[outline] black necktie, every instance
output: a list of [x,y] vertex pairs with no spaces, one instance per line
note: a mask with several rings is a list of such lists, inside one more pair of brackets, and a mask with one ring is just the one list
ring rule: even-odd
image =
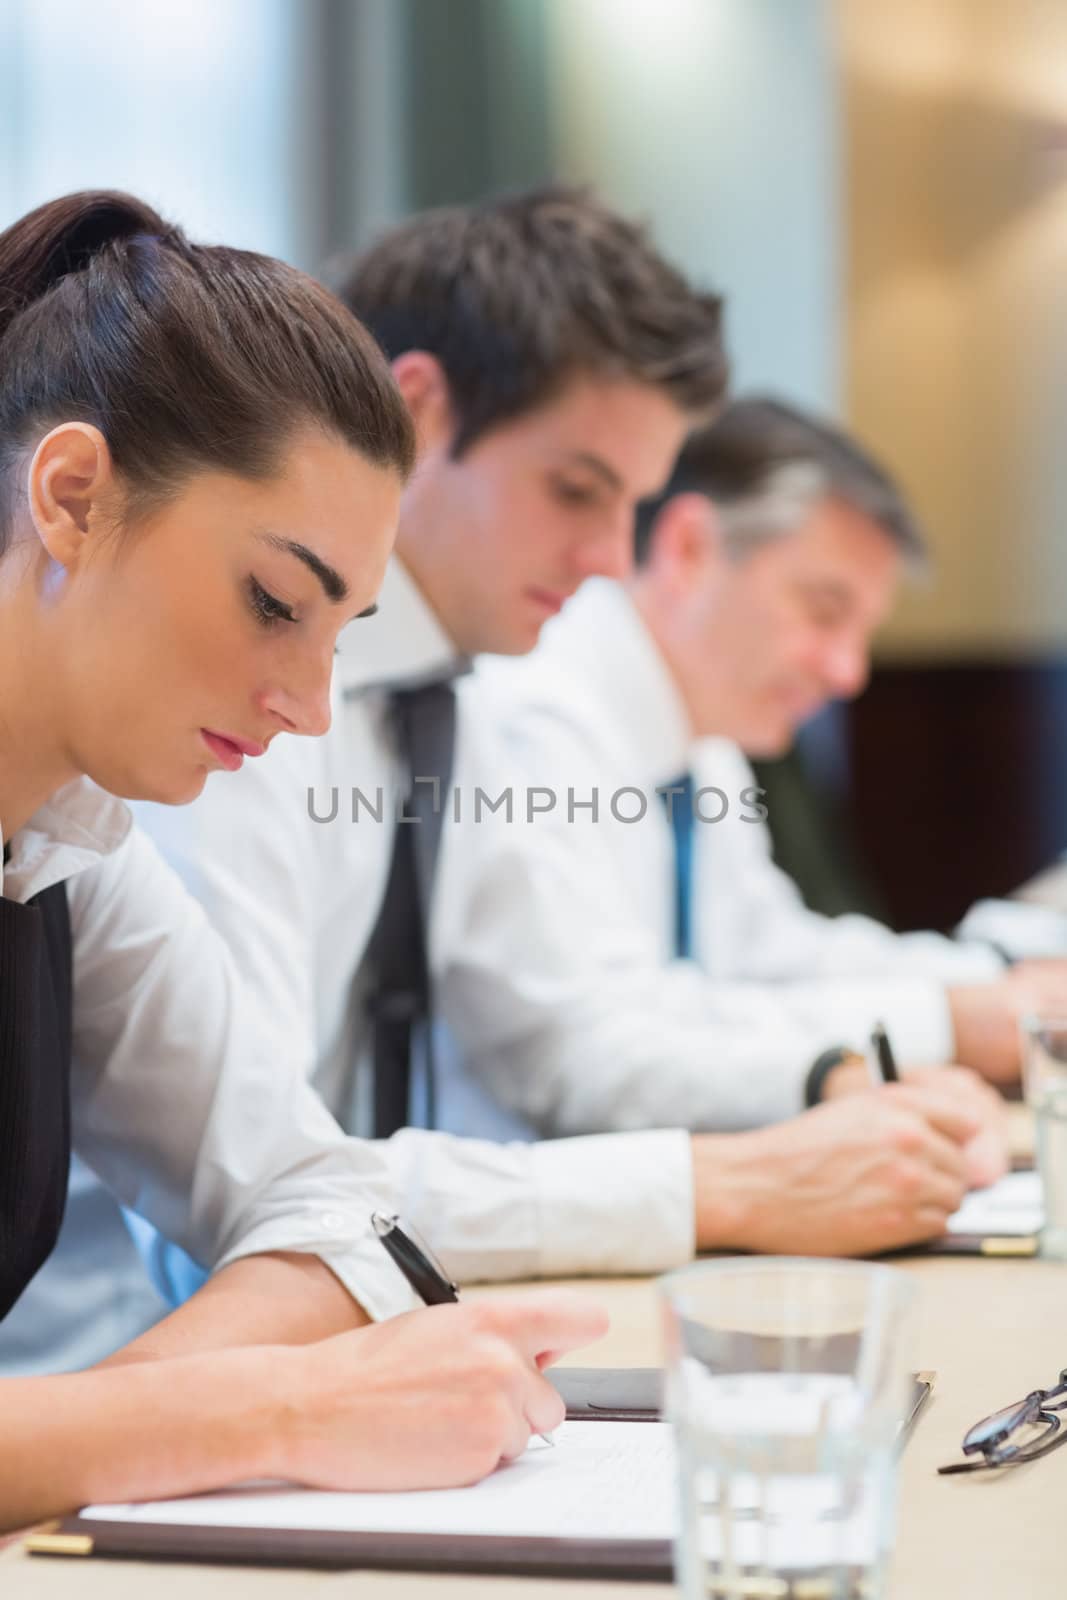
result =
[[407,797],[396,828],[392,858],[380,914],[368,947],[371,979],[368,1009],[373,1025],[374,1136],[387,1137],[407,1124],[412,1070],[412,1048],[417,1028],[425,1041],[429,1119],[432,1123],[432,1054],[431,1049],[432,991],[428,951],[428,925],[433,881],[453,765],[455,734],[455,694],[450,682],[438,682],[416,689],[394,691],[391,703],[399,754],[408,777]]

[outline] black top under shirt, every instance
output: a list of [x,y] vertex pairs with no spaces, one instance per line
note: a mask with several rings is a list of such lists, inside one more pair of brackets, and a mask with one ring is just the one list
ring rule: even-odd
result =
[[24,905],[0,896],[0,1321],[8,1313],[55,1246],[65,1206],[70,1156],[70,1080],[72,1017],[72,946],[66,887],[61,883],[47,888]]

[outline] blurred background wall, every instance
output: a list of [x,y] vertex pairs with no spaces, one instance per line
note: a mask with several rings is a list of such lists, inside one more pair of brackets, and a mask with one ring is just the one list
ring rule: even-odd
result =
[[666,248],[728,298],[728,334],[738,387],[773,389],[844,417],[896,470],[928,528],[936,557],[935,580],[908,595],[881,640],[873,686],[858,704],[827,719],[807,742],[808,764],[830,810],[806,807],[790,768],[780,810],[781,848],[825,905],[848,904],[858,891],[839,861],[845,834],[854,836],[879,898],[899,925],[948,924],[979,893],[1004,891],[1067,846],[1067,453],[1060,446],[1067,396],[1067,5],[1059,0],[98,0],[4,0],[0,7],[0,226],[49,195],[87,185],[132,187],[199,234],[269,250],[311,268],[409,210],[559,177],[595,183],[613,201],[650,219]]
[[841,197],[846,229],[844,339],[847,350],[844,400],[849,417],[897,461],[927,516],[938,547],[938,582],[908,596],[885,633],[884,655],[1003,658],[1041,648],[1062,649],[1067,638],[1067,540],[1062,536],[1067,470],[1062,432],[1067,395],[1067,4],[1053,0],[843,0],[839,7],[846,158]]
[[956,917],[977,892],[1005,892],[1067,844],[1067,528],[1067,455],[1063,447],[1067,392],[1067,7],[1060,0],[840,0],[837,8],[844,158],[840,196],[844,228],[843,413],[879,449],[906,484],[929,529],[936,558],[935,581],[907,594],[881,639],[876,680],[847,716],[852,810],[861,845],[896,920],[909,926]]
[[407,211],[560,177],[594,182],[616,203],[649,217],[667,248],[730,296],[730,339],[739,382],[785,386],[803,400],[833,407],[839,395],[841,285],[838,112],[839,84],[830,14],[823,0],[95,0],[90,12],[77,0],[5,0],[0,9],[0,218],[6,220],[66,188],[105,184],[143,191],[197,233],[268,249],[310,267]]

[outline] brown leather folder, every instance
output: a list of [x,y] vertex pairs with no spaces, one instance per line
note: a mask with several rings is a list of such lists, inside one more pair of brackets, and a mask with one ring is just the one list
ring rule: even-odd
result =
[[1039,1253],[1039,1240],[1037,1235],[1020,1235],[990,1236],[974,1234],[948,1234],[912,1251],[900,1253],[919,1254],[979,1256],[1006,1259],[1033,1259]]
[[488,1573],[523,1576],[568,1576],[604,1579],[671,1582],[673,1574],[671,1544],[667,1541],[628,1541],[324,1531],[282,1528],[265,1530],[211,1526],[113,1522],[72,1517],[47,1526],[26,1538],[25,1549],[36,1555],[352,1569],[397,1569],[411,1571]]
[[605,1368],[559,1367],[546,1374],[566,1402],[566,1418],[577,1420],[654,1421],[661,1419],[664,1374],[662,1368]]
[[[24,1541],[29,1554],[331,1568],[488,1573],[524,1576],[569,1576],[603,1579],[671,1582],[674,1574],[671,1542],[475,1535],[457,1535],[273,1528],[268,1529],[114,1521],[73,1516],[41,1528]],[[567,1403],[568,1418],[613,1421],[659,1420],[662,1372],[655,1368],[623,1369],[562,1368],[550,1374]]]
[[[39,1555],[352,1569],[363,1568],[533,1576],[562,1576],[669,1583],[673,1577],[673,1550],[668,1540],[627,1541],[565,1538],[426,1534],[284,1528],[258,1529],[196,1524],[183,1525],[114,1521],[74,1516],[41,1528],[24,1541],[28,1553]],[[606,1369],[560,1368],[551,1375],[567,1404],[567,1417],[583,1420],[657,1421],[659,1417],[663,1374],[659,1368]],[[905,1437],[930,1391],[933,1373],[918,1373],[904,1428]]]

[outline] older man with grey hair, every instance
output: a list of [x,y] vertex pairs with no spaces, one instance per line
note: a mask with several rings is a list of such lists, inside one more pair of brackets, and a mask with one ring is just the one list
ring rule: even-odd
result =
[[[683,1123],[691,1127],[745,1127],[784,1118],[816,1099],[867,1086],[866,1067],[857,1063],[811,1077],[812,1062],[827,1045],[866,1050],[875,1021],[884,1021],[900,1062],[977,1102],[990,1129],[998,1118],[984,1079],[1006,1083],[1018,1074],[1017,1019],[1027,1003],[1067,1003],[1064,964],[1007,973],[993,949],[926,934],[900,936],[864,917],[814,915],[773,861],[761,795],[744,755],[774,756],[787,750],[799,725],[831,699],[855,696],[866,683],[870,638],[888,611],[903,571],[925,563],[924,540],[886,471],[839,429],[771,399],[740,400],[686,445],[667,488],[639,518],[637,571],[625,582],[590,581],[546,630],[532,657],[489,665],[469,691],[499,723],[530,785],[550,799],[523,841],[537,907],[528,922],[555,954],[552,980],[500,941],[488,891],[484,924],[472,925],[463,969],[450,977],[447,1008],[463,1035],[468,1057],[496,1100],[552,1133]],[[529,971],[536,970],[536,994],[524,993]]]

